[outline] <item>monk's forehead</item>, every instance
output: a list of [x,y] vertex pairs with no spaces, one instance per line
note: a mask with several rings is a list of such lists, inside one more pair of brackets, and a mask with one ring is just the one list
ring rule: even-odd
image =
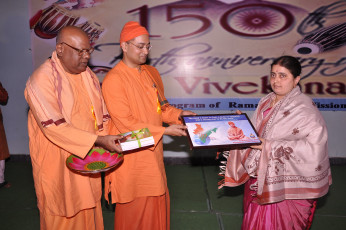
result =
[[136,37],[133,39],[131,41],[142,44],[149,44],[150,42],[149,36],[147,35],[141,35],[137,37]]
[[66,29],[65,27],[61,34],[61,40],[66,42],[71,41],[78,41],[89,42],[89,39],[85,32],[79,28],[71,27],[67,27]]

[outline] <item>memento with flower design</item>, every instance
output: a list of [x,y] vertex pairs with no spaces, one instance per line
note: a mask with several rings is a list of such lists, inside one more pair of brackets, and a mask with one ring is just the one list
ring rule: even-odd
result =
[[123,155],[121,154],[108,152],[107,150],[100,148],[93,148],[84,159],[82,159],[74,155],[72,155],[66,159],[66,166],[72,170],[77,171],[81,173],[97,173],[106,171],[116,166],[123,161]]

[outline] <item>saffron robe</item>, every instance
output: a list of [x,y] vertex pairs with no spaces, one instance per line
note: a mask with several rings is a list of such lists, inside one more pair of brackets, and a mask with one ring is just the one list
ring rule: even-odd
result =
[[[93,145],[98,136],[107,134],[107,122],[109,116],[104,103],[99,82],[96,76],[89,68],[80,74],[74,75],[65,72],[54,50],[51,59],[46,60],[28,79],[25,90],[25,97],[30,107],[28,118],[29,146],[33,169],[33,174],[38,205],[41,215],[54,216],[67,217],[66,221],[73,221],[73,217],[82,210],[93,209],[99,204],[102,193],[101,179],[99,174],[91,175],[85,175],[76,173],[67,168],[65,160],[72,154],[84,158]],[[97,225],[97,229],[103,229],[103,223],[102,216],[98,215],[98,219],[89,223]],[[93,229],[88,225],[83,229]]]
[[[145,148],[124,154],[124,162],[118,169],[106,175],[105,182],[105,194],[111,193],[112,203],[126,203],[132,201],[137,197],[152,196],[159,196],[164,194],[167,188],[166,176],[163,159],[163,149],[162,138],[165,128],[162,126],[163,122],[170,124],[173,123],[180,123],[178,118],[182,110],[169,105],[164,97],[163,83],[158,72],[154,67],[142,64],[140,73],[136,68],[129,68],[124,62],[120,61],[105,77],[102,84],[102,92],[112,121],[109,128],[111,134],[115,134],[122,133],[143,128],[148,128],[154,137],[155,145],[149,148]],[[157,103],[160,102],[162,107],[161,112]]]
[[133,201],[126,203],[118,203],[116,204],[114,224],[114,229],[119,230],[170,230],[170,205],[169,194],[168,190],[165,194],[160,196],[142,197],[135,198]]

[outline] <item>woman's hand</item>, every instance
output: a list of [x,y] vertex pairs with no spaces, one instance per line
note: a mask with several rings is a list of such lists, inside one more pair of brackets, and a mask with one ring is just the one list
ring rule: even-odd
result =
[[250,148],[255,149],[262,150],[263,146],[265,142],[265,139],[259,137],[260,141],[262,142],[261,145],[256,145],[250,146]]

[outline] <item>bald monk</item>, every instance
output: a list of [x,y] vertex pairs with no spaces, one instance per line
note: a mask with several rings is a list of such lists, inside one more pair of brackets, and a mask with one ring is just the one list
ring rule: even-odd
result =
[[101,205],[100,201],[102,193],[101,179],[99,174],[91,175],[84,175],[75,173],[67,168],[65,161],[71,154],[84,158],[90,149],[95,146],[99,146],[111,151],[121,152],[121,148],[114,143],[122,136],[107,135],[109,115],[104,103],[99,82],[94,73],[88,68],[87,64],[93,49],[90,45],[88,36],[78,27],[69,26],[62,29],[57,36],[56,48],[51,57],[44,62],[28,79],[25,90],[25,97],[30,107],[28,118],[29,146],[38,205],[40,213],[40,229],[63,230],[100,230],[104,229]]
[[[186,136],[186,126],[182,125],[179,119],[180,115],[195,115],[190,111],[183,111],[168,104],[164,94],[164,87],[158,71],[153,67],[145,64],[151,47],[148,31],[136,22],[130,21],[124,25],[120,35],[120,43],[123,53],[123,58],[106,76],[102,84],[102,90],[108,110],[112,120],[110,127],[110,134],[122,133],[148,127],[155,140],[155,146],[148,148],[144,148],[134,152],[125,153],[124,162],[120,168],[106,176],[105,193],[111,192],[112,202],[116,203],[115,216],[115,230],[166,230],[170,228],[170,202],[163,159],[162,135],[181,136]],[[163,128],[163,122],[171,125]]]

